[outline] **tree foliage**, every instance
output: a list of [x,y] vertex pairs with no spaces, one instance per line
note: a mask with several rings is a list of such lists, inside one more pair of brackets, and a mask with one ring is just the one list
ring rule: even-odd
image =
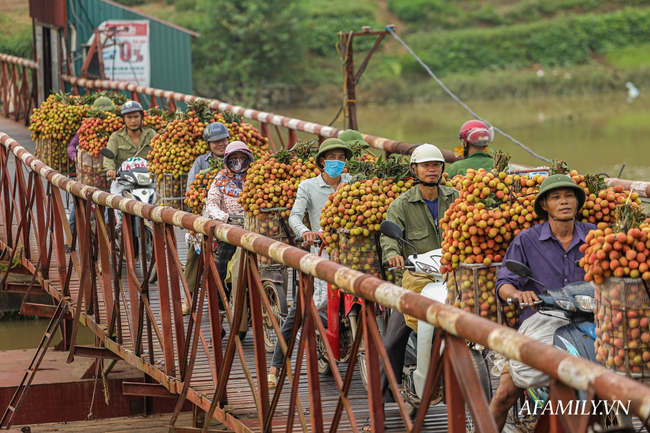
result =
[[199,17],[196,27],[202,36],[194,41],[193,54],[196,82],[200,92],[221,95],[240,95],[238,88],[245,86],[250,88],[271,82],[285,82],[290,79],[292,66],[301,61],[304,53],[304,46],[302,42],[302,19],[305,12],[295,0],[275,0],[271,2],[264,0],[199,0],[196,5]]
[[[610,50],[627,46],[650,43],[650,28],[647,24],[650,19],[650,9],[630,9],[607,14],[571,15],[535,23],[510,26],[503,26],[491,29],[474,29],[431,33],[421,32],[410,36],[409,43],[421,57],[433,70],[442,75],[457,72],[467,73],[488,70],[498,70],[506,68],[519,68],[536,63],[546,66],[567,66],[584,64],[590,61],[592,53],[604,54]],[[417,71],[422,73],[422,68],[409,56],[405,56],[402,63],[405,71]]]

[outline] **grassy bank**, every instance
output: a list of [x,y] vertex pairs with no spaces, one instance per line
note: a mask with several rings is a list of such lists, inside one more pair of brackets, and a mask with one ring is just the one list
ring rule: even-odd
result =
[[[465,100],[577,95],[626,91],[624,82],[631,81],[643,92],[650,84],[650,0],[497,0],[489,2],[470,0],[284,0],[282,4],[294,8],[296,16],[280,17],[281,23],[269,23],[272,15],[263,13],[266,0],[245,0],[233,3],[226,0],[119,0],[143,12],[199,32],[204,36],[193,41],[194,93],[260,109],[272,109],[294,105],[321,106],[336,104],[343,99],[342,62],[339,52],[337,32],[359,30],[364,24],[379,30],[389,23],[395,23],[399,34],[452,90]],[[390,35],[385,39],[359,83],[357,99],[373,103],[434,101],[449,97]],[[0,52],[31,59],[31,25],[26,4],[21,0],[8,0],[0,9]],[[373,38],[358,38],[355,42],[355,62],[358,66],[374,42]],[[220,19],[226,20],[225,30],[214,33]],[[290,28],[291,36],[286,41],[277,35]]]

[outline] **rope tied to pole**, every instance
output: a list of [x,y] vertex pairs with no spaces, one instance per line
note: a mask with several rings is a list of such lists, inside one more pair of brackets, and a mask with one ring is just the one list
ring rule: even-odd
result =
[[522,143],[493,125],[492,125],[476,113],[467,105],[462,101],[449,89],[445,85],[409,46],[395,33],[393,28],[387,25],[386,30],[406,49],[428,73],[442,88],[450,97],[461,105],[468,112],[477,119],[482,121],[492,126],[495,131],[499,133],[504,137],[510,140],[532,155],[539,159],[549,163],[551,162],[549,159],[536,153],[531,149]]

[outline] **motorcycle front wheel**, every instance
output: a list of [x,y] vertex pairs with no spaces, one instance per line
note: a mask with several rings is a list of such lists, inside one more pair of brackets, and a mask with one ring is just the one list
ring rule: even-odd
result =
[[322,337],[317,329],[316,331],[316,342],[318,361],[317,359],[318,369],[319,373],[325,375],[331,375],[331,369],[327,358],[325,346],[323,342],[323,335]]
[[272,323],[271,314],[274,315],[279,326],[282,327],[284,320],[282,315],[286,315],[288,311],[284,288],[281,283],[275,283],[271,281],[263,281],[263,287],[271,305],[271,310],[269,313],[263,306],[263,320],[264,342],[266,351],[272,353],[275,349],[278,338]]

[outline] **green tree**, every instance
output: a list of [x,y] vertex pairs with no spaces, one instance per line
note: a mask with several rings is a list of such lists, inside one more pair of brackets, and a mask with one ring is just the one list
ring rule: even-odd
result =
[[304,11],[296,0],[241,0],[237,1],[225,0],[199,0],[197,4],[200,20],[195,26],[202,36],[194,41],[194,59],[195,87],[199,93],[221,97],[228,96],[238,98],[244,97],[250,89],[270,83],[284,83],[289,82],[292,67],[302,60],[305,50],[302,35]]

